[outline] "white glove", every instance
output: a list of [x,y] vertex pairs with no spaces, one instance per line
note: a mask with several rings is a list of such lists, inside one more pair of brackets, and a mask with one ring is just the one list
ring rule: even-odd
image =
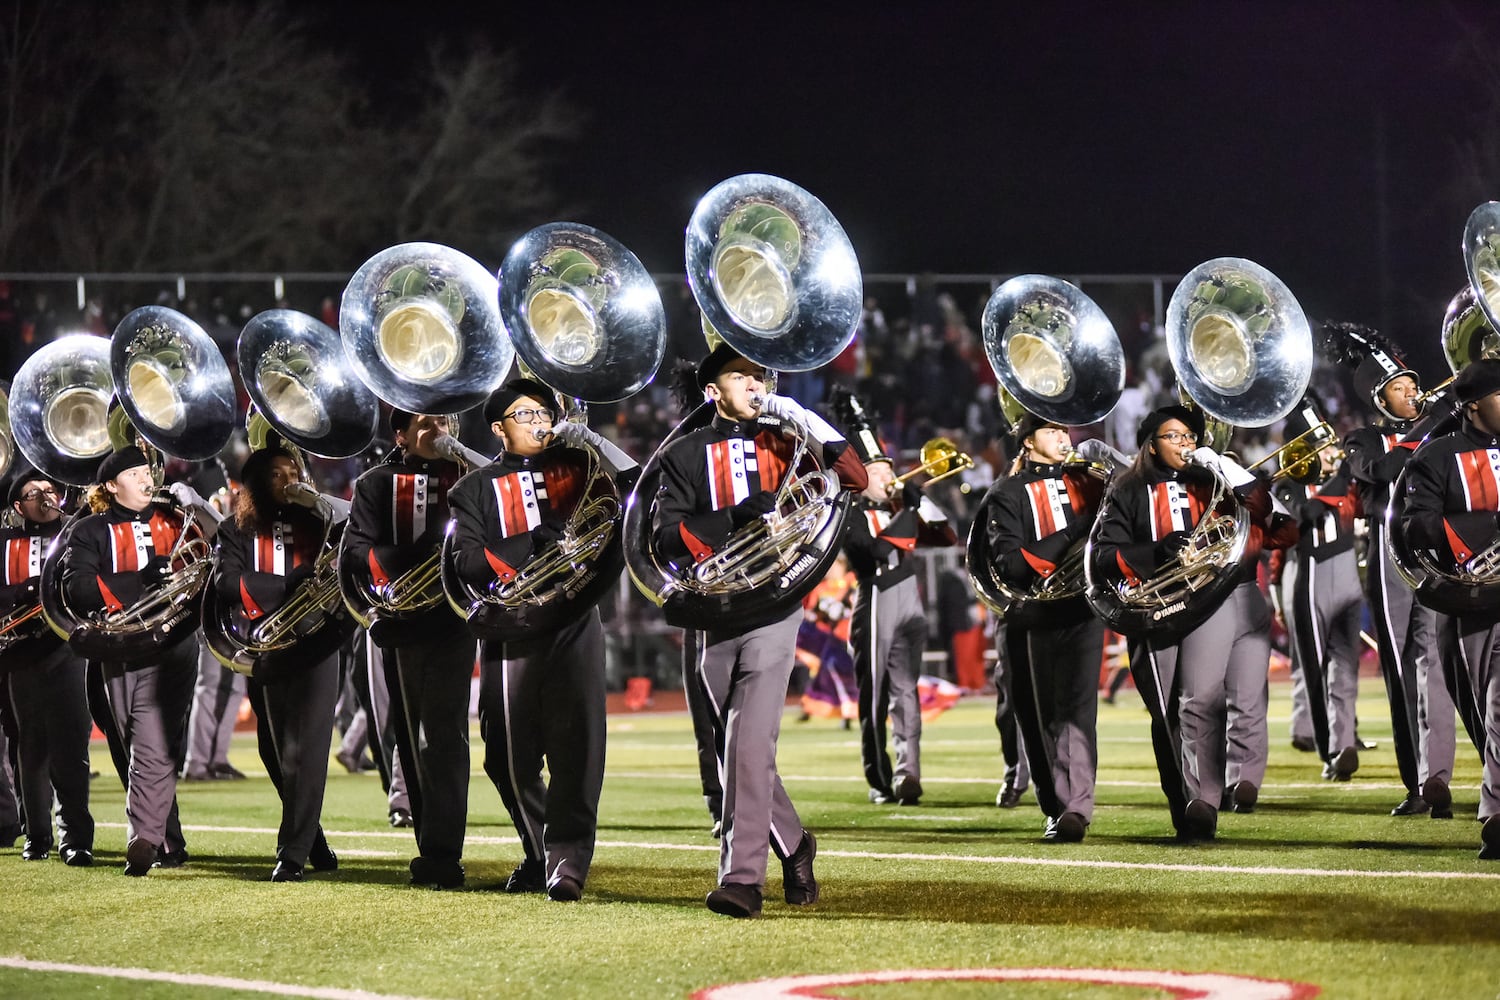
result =
[[1193,449],[1187,456],[1189,462],[1204,468],[1217,471],[1220,466],[1221,456],[1210,447],[1204,446]]
[[1189,453],[1189,461],[1208,469],[1216,471],[1233,489],[1254,482],[1254,476],[1232,459],[1226,457],[1207,447],[1199,447]]
[[612,475],[616,475],[636,467],[637,463],[610,441],[581,422],[565,421],[554,426],[552,432],[555,439],[571,447],[591,449],[597,453]]
[[776,394],[766,396],[761,412],[798,426],[805,432],[808,437],[824,445],[844,441],[843,436],[816,413],[807,409],[791,398]]
[[583,423],[568,421],[564,421],[553,426],[552,435],[557,441],[572,447],[591,447],[597,450],[603,442],[603,437]]
[[1101,439],[1085,439],[1076,446],[1075,451],[1084,461],[1102,464],[1116,468],[1122,468],[1130,464],[1130,459]]
[[178,506],[183,508],[198,507],[208,507],[207,502],[192,486],[185,482],[173,482],[168,487],[168,491]]

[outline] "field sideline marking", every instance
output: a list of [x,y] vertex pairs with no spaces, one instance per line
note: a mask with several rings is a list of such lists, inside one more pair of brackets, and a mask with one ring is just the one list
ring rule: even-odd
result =
[[176,985],[210,987],[297,997],[310,997],[319,1000],[419,1000],[412,997],[330,987],[319,987],[201,974],[176,973],[136,968],[80,965],[30,960],[20,957],[0,957],[0,966],[27,971],[65,973],[132,980],[164,982]]
[[[819,848],[819,856],[866,860],[1044,866],[1068,868],[1280,876],[1369,878],[1373,879],[1394,878],[1500,881],[1500,872],[1477,872],[1292,868],[1250,866],[1156,863],[1037,857],[849,851]],[[595,846],[603,848],[719,853],[717,844],[692,845],[656,842],[599,840]],[[231,827],[183,824],[183,830],[191,832],[237,833],[275,836],[279,831],[271,828]],[[410,842],[411,834],[406,831],[330,831],[325,831],[330,838],[401,838]],[[465,843],[479,845],[515,845],[520,842],[514,837],[487,837],[466,836]],[[124,828],[124,823],[98,823],[97,827]]]
[[[1277,782],[1264,787],[1272,793],[1280,789],[1310,790],[1315,789],[1334,789],[1384,791],[1405,788],[1399,783],[1365,782],[1335,783],[1327,781],[1311,782]],[[669,772],[607,771],[607,777],[620,779],[701,781],[700,776],[696,774]],[[859,775],[799,775],[781,774],[782,780],[787,783],[850,783],[865,784],[865,779]],[[955,785],[1001,785],[1004,777],[930,777],[924,773],[922,780],[924,785],[950,784]],[[1160,780],[1101,780],[1095,782],[1098,787],[1139,788],[1160,788]]]

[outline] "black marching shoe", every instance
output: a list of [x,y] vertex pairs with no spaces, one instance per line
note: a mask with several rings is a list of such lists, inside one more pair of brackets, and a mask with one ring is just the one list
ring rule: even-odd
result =
[[426,886],[438,889],[460,889],[465,883],[465,871],[461,864],[455,861],[441,861],[419,856],[410,861],[410,884],[418,886]]
[[314,871],[323,872],[337,870],[339,863],[337,855],[328,844],[323,832],[320,828],[308,853],[307,867]]
[[1243,780],[1236,783],[1230,792],[1231,808],[1234,813],[1246,814],[1254,812],[1258,799],[1258,787],[1252,782]]
[[140,877],[148,875],[155,864],[158,851],[157,846],[140,839],[132,839],[127,845],[124,871],[127,876]]
[[751,918],[760,914],[762,907],[762,891],[758,886],[732,883],[720,886],[706,895],[706,905],[712,912],[736,918]]
[[1066,843],[1075,843],[1082,842],[1086,836],[1087,823],[1081,814],[1074,812],[1065,812],[1057,818],[1055,827],[1056,841]]
[[1453,819],[1451,792],[1447,783],[1440,778],[1431,777],[1422,786],[1422,797],[1429,805],[1431,810],[1430,815],[1432,819]]
[[1428,812],[1430,807],[1420,794],[1413,792],[1408,794],[1402,802],[1392,809],[1390,815],[1396,817],[1418,815]]
[[547,895],[550,900],[561,902],[571,902],[581,900],[582,890],[582,884],[573,877],[566,875],[558,875],[547,887]]
[[902,775],[895,778],[892,784],[892,796],[898,804],[913,806],[917,804],[922,794],[923,790],[919,779],[911,775]]
[[1181,825],[1178,831],[1177,839],[1182,842],[1189,843],[1211,841],[1215,838],[1218,812],[1211,804],[1201,799],[1194,799],[1189,801],[1184,811]]
[[190,858],[185,848],[180,848],[174,851],[159,850],[153,866],[168,869],[182,868]]
[[226,761],[225,762],[210,764],[207,769],[211,778],[221,780],[246,780],[247,776]]
[[1292,747],[1300,752],[1314,752],[1316,749],[1315,741],[1311,738],[1307,737],[1293,737],[1291,740]]
[[1485,821],[1481,829],[1481,838],[1482,846],[1477,857],[1482,860],[1500,860],[1500,814],[1489,816]]
[[398,828],[408,828],[414,826],[414,818],[409,810],[400,808],[390,809],[389,816],[389,821],[391,827]]
[[1348,782],[1357,771],[1359,767],[1358,749],[1351,745],[1340,750],[1328,763],[1327,775],[1329,779],[1338,782]]
[[44,861],[49,859],[53,844],[34,841],[28,839],[25,843],[21,855],[22,859],[26,861]]
[[288,860],[278,860],[270,876],[270,882],[304,882],[304,869],[302,865]]
[[504,891],[512,894],[542,892],[546,889],[544,865],[540,860],[526,859],[516,867],[503,885]]
[[818,900],[820,892],[813,868],[813,862],[816,855],[816,840],[811,831],[805,831],[798,848],[782,862],[785,901],[789,904],[799,906],[815,904]]
[[64,846],[60,851],[60,857],[66,865],[73,867],[88,867],[93,865],[94,857],[91,849],[71,846]]
[[1012,782],[1007,781],[997,795],[996,804],[999,808],[1010,809],[1017,807],[1024,793],[1024,789],[1018,789]]

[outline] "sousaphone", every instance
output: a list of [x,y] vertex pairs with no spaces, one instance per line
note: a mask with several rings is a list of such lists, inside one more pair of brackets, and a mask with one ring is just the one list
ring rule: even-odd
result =
[[[1313,343],[1307,319],[1292,293],[1272,272],[1243,258],[1219,258],[1203,263],[1186,275],[1175,289],[1167,312],[1167,341],[1170,358],[1184,390],[1208,418],[1233,426],[1262,427],[1284,418],[1305,395],[1313,365]],[[1237,583],[1250,531],[1249,515],[1226,481],[1213,470],[1213,492],[1187,546],[1152,578],[1132,585],[1101,569],[1094,555],[1099,521],[1091,534],[1085,564],[1088,600],[1107,627],[1124,635],[1183,636],[1209,617]]]
[[[685,250],[688,280],[710,336],[722,338],[744,357],[772,371],[808,371],[828,363],[852,341],[864,303],[859,265],[848,236],[824,204],[797,185],[770,175],[746,174],[723,181],[700,199],[687,228]],[[715,408],[707,401],[686,417],[654,453],[627,501],[625,520],[626,562],[635,585],[675,626],[711,630],[751,628],[783,617],[821,580],[836,554],[851,501],[831,470],[822,469],[801,437],[793,457],[793,469],[778,494],[775,511],[737,531],[724,548],[696,565],[676,565],[656,549],[652,529],[662,453],[681,437],[709,423]]]
[[[1083,426],[1102,420],[1115,406],[1124,388],[1124,354],[1117,332],[1098,305],[1075,285],[1055,277],[1031,274],[1010,278],[994,291],[981,318],[984,349],[999,382],[1002,405],[1014,425],[1024,410],[1063,426]],[[996,487],[990,487],[971,525],[967,541],[967,569],[978,597],[1005,621],[1029,625],[1048,615],[1064,601],[1077,597],[1084,588],[1084,543],[1080,542],[1063,558],[1056,571],[1027,588],[1010,585],[995,570],[995,561],[989,544],[988,525]],[[1109,479],[1110,469],[1080,461],[1077,469],[1099,488]]]
[[[571,402],[567,420],[586,423],[585,402],[603,403],[624,400],[652,381],[665,355],[666,325],[664,308],[652,277],[636,256],[612,237],[585,225],[557,221],[525,233],[509,250],[499,270],[499,303],[502,320],[525,370]],[[513,580],[480,590],[461,581],[454,563],[455,537],[451,528],[442,546],[443,586],[450,604],[479,637],[500,642],[553,631],[593,606],[619,577],[624,559],[618,527],[624,502],[614,477],[593,448],[584,448],[578,460],[587,471],[579,498],[559,538],[525,564]]]

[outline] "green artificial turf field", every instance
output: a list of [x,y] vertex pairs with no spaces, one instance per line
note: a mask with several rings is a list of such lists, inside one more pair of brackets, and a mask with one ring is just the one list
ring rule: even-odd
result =
[[[1360,711],[1365,736],[1380,740],[1350,784],[1322,783],[1317,762],[1286,743],[1286,686],[1273,687],[1272,765],[1255,814],[1222,816],[1217,843],[1175,845],[1151,756],[1146,715],[1132,693],[1100,711],[1101,759],[1097,814],[1083,845],[1043,844],[1041,816],[1030,793],[1015,811],[994,806],[1000,767],[989,699],[969,699],[927,726],[923,744],[925,797],[916,809],[869,805],[859,770],[858,733],[787,713],[781,740],[780,769],[805,821],[818,835],[822,903],[799,911],[780,902],[780,867],[772,860],[765,913],[755,921],[735,921],[707,912],[702,897],[714,884],[716,848],[698,789],[688,721],[683,714],[613,715],[596,861],[582,902],[570,905],[494,892],[521,855],[496,793],[479,768],[481,745],[474,736],[466,892],[435,892],[406,886],[412,833],[389,828],[378,778],[332,768],[323,820],[342,867],[298,885],[268,883],[279,810],[249,737],[237,737],[232,758],[253,780],[181,785],[179,801],[193,859],[187,867],[135,880],[122,876],[123,796],[101,744],[94,745],[98,864],[92,870],[20,861],[18,849],[0,852],[0,997],[234,997],[260,995],[277,983],[286,995],[446,997],[507,996],[684,997],[712,987],[774,977],[939,969],[960,978],[831,986],[822,995],[849,997],[1128,997],[1159,996],[1500,997],[1500,865],[1477,861],[1478,756],[1460,742],[1453,821],[1388,816],[1401,795],[1378,681],[1366,680]],[[105,977],[105,967],[252,980],[259,988]],[[1062,979],[1132,978],[1125,970],[1153,970],[1141,986],[1033,981],[1037,973],[976,971],[1039,968],[1118,971],[1052,973]],[[1165,974],[1207,972],[1308,986],[1180,979]],[[90,973],[18,965],[17,960],[94,967]],[[979,982],[1006,974],[1020,982]]]

